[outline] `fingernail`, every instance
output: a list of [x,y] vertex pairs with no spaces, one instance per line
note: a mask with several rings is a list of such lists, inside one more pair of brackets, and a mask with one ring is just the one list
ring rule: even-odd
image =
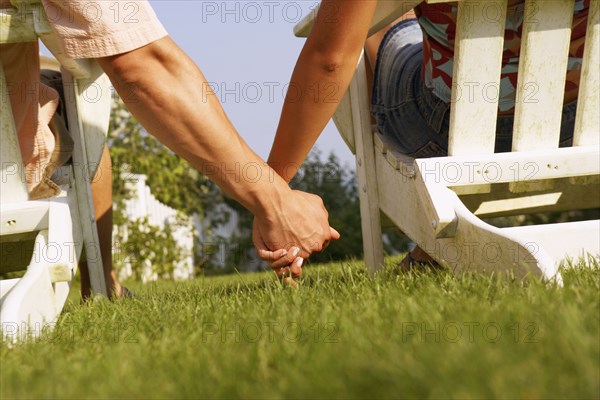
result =
[[283,249],[281,251],[281,255],[280,257],[286,256],[287,254],[287,250]]
[[297,256],[300,250],[299,248],[295,247],[294,248],[292,252],[292,254],[295,258]]
[[298,267],[302,267],[302,266],[304,259],[300,257],[300,258],[297,259],[296,264]]

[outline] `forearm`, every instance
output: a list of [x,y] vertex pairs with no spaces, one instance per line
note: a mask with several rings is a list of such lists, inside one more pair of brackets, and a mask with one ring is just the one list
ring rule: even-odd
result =
[[319,13],[312,31],[300,55],[292,76],[272,150],[268,160],[270,165],[289,182],[304,160],[335,111],[348,87],[356,68],[357,62],[364,45],[377,1],[322,0],[321,10],[329,10],[329,18]]
[[326,61],[313,61],[315,56],[306,51],[301,54],[291,79],[290,88],[286,97],[272,149],[268,159],[269,165],[289,183],[303,162],[337,108],[351,80],[356,67],[356,62],[360,49],[356,54],[352,54],[348,57],[349,61],[335,66],[335,70],[329,70],[325,67]]
[[254,153],[240,137],[229,120],[200,70],[168,37],[132,52],[98,60],[131,112],[148,131],[216,183],[227,193],[254,213],[261,213],[273,202],[285,196],[289,190],[285,182]]

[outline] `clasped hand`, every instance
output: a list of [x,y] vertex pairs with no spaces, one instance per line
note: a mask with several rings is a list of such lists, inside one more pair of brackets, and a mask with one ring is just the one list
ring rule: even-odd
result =
[[253,226],[253,242],[260,258],[268,262],[277,276],[291,283],[301,275],[304,262],[311,254],[321,252],[326,248],[330,241],[339,239],[340,235],[334,228],[330,227],[328,220],[328,213],[320,197],[312,194],[299,191],[292,191],[289,199],[275,209],[260,215],[255,215]]

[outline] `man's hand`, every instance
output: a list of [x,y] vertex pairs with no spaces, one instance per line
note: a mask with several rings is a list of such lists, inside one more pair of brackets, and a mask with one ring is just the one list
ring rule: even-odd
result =
[[336,230],[329,226],[327,212],[320,197],[315,195],[299,191],[292,191],[291,195],[279,209],[260,215],[255,216],[253,228],[253,241],[260,258],[268,262],[279,277],[296,279],[302,272],[302,264],[311,254],[320,252],[326,248],[330,241],[339,239],[340,235]]

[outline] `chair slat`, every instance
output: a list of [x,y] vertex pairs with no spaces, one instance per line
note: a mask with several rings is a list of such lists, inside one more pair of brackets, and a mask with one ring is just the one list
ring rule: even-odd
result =
[[[379,0],[371,23],[371,27],[369,31],[369,36],[373,34],[388,25],[419,4],[423,0]],[[301,20],[294,28],[294,34],[298,37],[308,37],[316,19],[318,8],[317,8]],[[336,10],[331,10],[329,14],[334,14]],[[441,2],[439,1],[433,1],[434,3]],[[431,4],[432,1],[426,1]],[[328,13],[326,9],[324,13]]]
[[507,5],[507,0],[492,0],[485,2],[458,2],[457,28],[453,80],[449,141],[449,155],[468,155],[494,152],[494,148],[500,81],[501,66]]
[[515,121],[512,150],[517,151],[557,148],[559,143],[560,127],[563,103],[574,6],[574,0],[526,0],[516,98]]
[[340,102],[336,111],[336,112],[332,118],[337,128],[343,139],[353,154],[356,154],[355,143],[355,134],[352,122],[352,108],[350,96],[350,92],[348,90]]
[[586,35],[586,46],[584,52],[583,66],[578,97],[578,104],[574,137],[574,146],[596,145],[600,144],[600,38],[600,1],[596,0],[591,0],[590,5],[587,30]]

